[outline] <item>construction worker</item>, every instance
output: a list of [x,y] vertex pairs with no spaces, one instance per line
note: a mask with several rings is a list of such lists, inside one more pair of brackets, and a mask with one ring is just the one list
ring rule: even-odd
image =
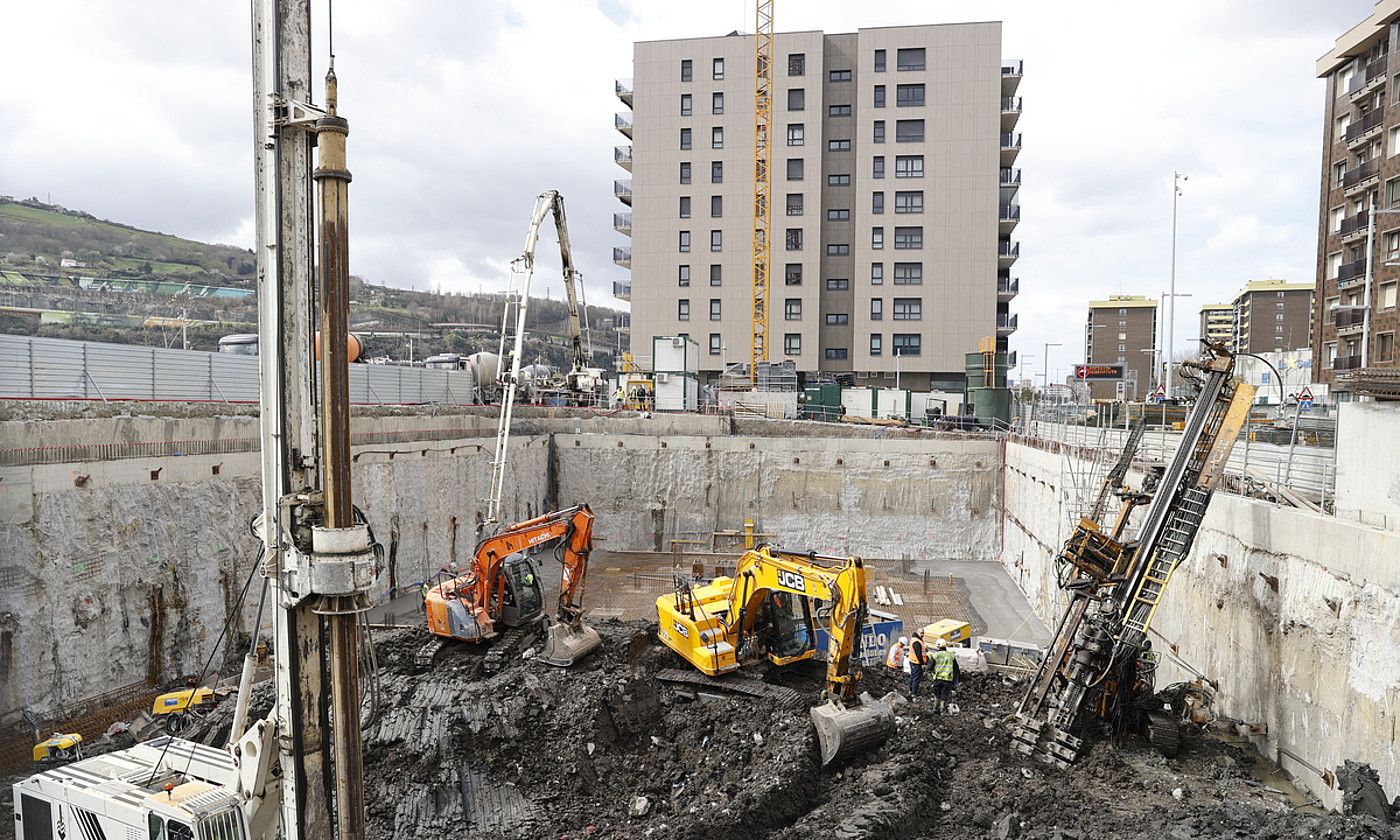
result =
[[906,655],[906,649],[909,641],[907,637],[900,637],[887,653],[886,662],[886,666],[892,670],[896,671],[900,671],[904,670],[904,662]]
[[932,658],[932,664],[935,700],[935,711],[941,713],[947,709],[952,692],[959,670],[955,655],[948,647],[946,640],[939,638],[936,643],[936,650]]
[[922,679],[924,670],[928,660],[926,648],[923,641],[923,630],[916,630],[910,644],[907,659],[911,700],[917,696],[918,689]]
[[420,592],[422,599],[421,604],[421,608],[425,616],[426,614],[426,604],[429,592],[431,588],[430,580],[425,578],[421,583]]
[[619,409],[623,408],[625,398],[623,386],[619,385],[614,394],[614,398],[615,408]]

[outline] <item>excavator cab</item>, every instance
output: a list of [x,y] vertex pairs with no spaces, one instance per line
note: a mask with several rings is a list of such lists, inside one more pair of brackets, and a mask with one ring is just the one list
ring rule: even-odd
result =
[[812,628],[810,599],[783,592],[773,592],[763,601],[762,614],[763,622],[766,626],[762,636],[770,661],[779,666],[813,657],[815,652],[814,635]]
[[505,582],[501,594],[501,622],[508,627],[520,626],[538,618],[543,613],[543,599],[538,574],[532,561],[523,553],[515,553],[506,557],[502,564],[500,573]]

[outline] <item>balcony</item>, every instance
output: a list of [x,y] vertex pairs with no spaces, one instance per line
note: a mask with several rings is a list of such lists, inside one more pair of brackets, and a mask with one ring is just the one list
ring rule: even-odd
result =
[[1015,162],[1022,148],[1021,133],[1001,133],[1000,138],[1000,167],[1005,168],[1011,167]]
[[1343,264],[1339,267],[1336,279],[1338,283],[1339,288],[1344,288],[1349,284],[1364,277],[1366,269],[1366,261],[1364,257],[1348,263]]
[[1343,242],[1348,242],[1362,238],[1367,234],[1369,218],[1368,211],[1363,211],[1342,220],[1339,232]]
[[1019,278],[1007,277],[998,277],[997,284],[997,299],[999,303],[1003,303],[1008,302],[1019,294]]
[[617,299],[630,302],[631,294],[631,280],[624,281],[613,281],[613,296]]
[[1363,330],[1366,320],[1366,307],[1360,306],[1338,306],[1331,310],[1332,321],[1339,336],[1349,335],[1359,333]]
[[631,79],[618,79],[615,83],[615,92],[617,97],[630,108],[633,104],[633,85]]
[[999,234],[1004,237],[1009,235],[1015,228],[1021,217],[1021,208],[1019,204],[1002,202],[999,207]]
[[613,262],[618,266],[629,269],[631,268],[631,247],[613,247]]
[[614,195],[623,203],[630,207],[632,203],[632,182],[630,178],[625,180],[616,180],[614,183]]
[[1384,110],[1380,108],[1374,108],[1349,125],[1344,134],[1344,141],[1349,149],[1353,150],[1379,135],[1383,127],[1384,119]]
[[1001,131],[1004,133],[1013,131],[1022,111],[1022,97],[1003,97],[1001,101]]
[[1014,188],[1019,187],[1021,180],[1021,171],[1017,168],[1000,168],[999,184],[1003,188]]
[[1346,172],[1343,179],[1344,194],[1348,196],[1361,193],[1378,182],[1379,178],[1379,160],[1370,160]]
[[1009,336],[1017,330],[1018,324],[1018,314],[998,313],[996,330],[998,337],[1002,337]]
[[617,213],[613,214],[613,226],[615,231],[630,236],[632,229],[632,214],[629,212],[625,213]]
[[1387,71],[1388,54],[1370,62],[1363,71],[1353,76],[1346,92],[1351,97],[1353,101],[1365,94],[1376,89],[1386,77]]
[[1332,371],[1356,370],[1361,368],[1361,358],[1358,354],[1353,356],[1339,356],[1335,358],[1332,363]]
[[999,240],[998,247],[999,269],[1008,269],[1019,258],[1019,242],[1014,242],[1006,240]]
[[616,146],[614,152],[614,157],[615,163],[625,170],[631,173],[633,159],[632,155],[633,147],[629,145],[624,146]]
[[1011,97],[1016,91],[1022,78],[1023,62],[1018,59],[1014,60],[1004,59],[1001,65],[1001,90],[1003,98]]
[[617,113],[615,116],[615,126],[618,131],[631,140],[633,126],[631,116],[623,113]]

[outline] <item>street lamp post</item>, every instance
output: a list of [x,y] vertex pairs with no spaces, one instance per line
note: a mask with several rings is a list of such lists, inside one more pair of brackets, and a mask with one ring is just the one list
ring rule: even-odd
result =
[[1048,351],[1050,347],[1057,347],[1062,346],[1062,343],[1045,343],[1043,351],[1043,373],[1044,385],[1047,396],[1049,395],[1049,388],[1050,382],[1048,378],[1048,366],[1049,356]]
[[[1173,386],[1172,377],[1172,366],[1174,362],[1172,358],[1172,337],[1170,331],[1164,331],[1164,355],[1161,361],[1161,369],[1164,375],[1164,393],[1166,397],[1171,398]],[[1165,298],[1170,298],[1169,310],[1174,310],[1174,302],[1176,297],[1191,297],[1193,293],[1177,293],[1173,291],[1164,291],[1160,293]]]
[[1169,325],[1166,334],[1164,367],[1165,371],[1166,392],[1169,397],[1172,390],[1171,368],[1172,362],[1173,340],[1172,333],[1175,327],[1174,304],[1176,295],[1175,288],[1178,200],[1182,193],[1181,183],[1188,180],[1188,176],[1179,172],[1174,172],[1171,241],[1171,263],[1169,284],[1171,299],[1168,307]]

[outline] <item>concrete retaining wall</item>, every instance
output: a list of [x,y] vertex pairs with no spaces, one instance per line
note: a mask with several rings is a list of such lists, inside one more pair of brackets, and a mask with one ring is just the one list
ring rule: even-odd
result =
[[[1177,571],[1153,625],[1183,663],[1164,663],[1164,681],[1188,679],[1197,671],[1219,682],[1219,711],[1238,719],[1267,722],[1270,734],[1255,740],[1258,747],[1334,808],[1340,796],[1303,763],[1333,769],[1347,759],[1370,762],[1391,790],[1400,783],[1400,534],[1221,493],[1215,495],[1190,557]],[[1053,623],[1060,600],[1054,581],[1052,557],[1069,533],[1069,512],[1074,508],[1073,477],[1085,469],[1066,456],[1011,442],[1006,449],[1006,517],[1002,561],[1043,619]]]

